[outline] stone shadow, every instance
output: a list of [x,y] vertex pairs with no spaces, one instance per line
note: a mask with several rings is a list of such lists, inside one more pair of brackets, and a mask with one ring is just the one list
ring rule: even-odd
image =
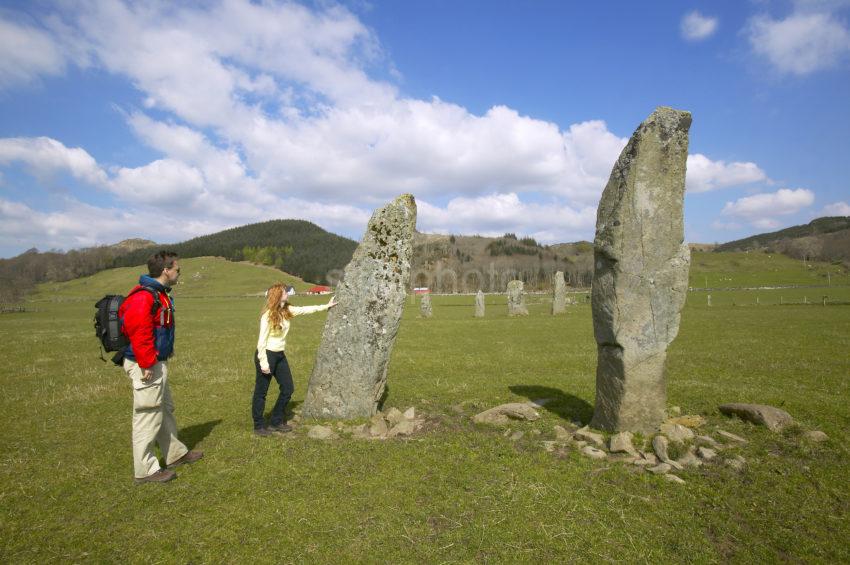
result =
[[[284,412],[284,422],[289,422],[295,415],[294,411],[299,405],[303,404],[303,401],[290,400],[287,405]],[[273,394],[270,392],[267,398],[266,409],[264,412],[264,419],[267,423],[271,417],[271,411],[277,398],[277,391]]]
[[214,427],[221,423],[223,419],[218,419],[202,423],[189,426],[180,430],[178,437],[190,450],[210,434]]
[[588,424],[593,416],[593,406],[583,399],[555,388],[537,385],[509,385],[509,390],[515,394],[526,397],[531,401],[544,399],[549,400],[541,407],[565,420]]

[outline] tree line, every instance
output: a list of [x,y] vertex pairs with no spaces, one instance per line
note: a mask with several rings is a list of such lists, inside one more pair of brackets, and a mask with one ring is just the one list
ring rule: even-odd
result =
[[305,281],[327,284],[335,271],[341,271],[350,260],[357,245],[354,241],[331,233],[310,222],[299,220],[273,220],[265,222],[243,226],[173,244],[152,244],[130,250],[117,246],[103,246],[65,252],[53,250],[46,252],[31,249],[13,258],[0,260],[0,302],[11,303],[20,301],[35,285],[46,282],[60,282],[91,275],[109,268],[144,265],[151,254],[161,249],[173,250],[183,257],[218,256],[235,261],[249,261],[274,267],[300,277]]

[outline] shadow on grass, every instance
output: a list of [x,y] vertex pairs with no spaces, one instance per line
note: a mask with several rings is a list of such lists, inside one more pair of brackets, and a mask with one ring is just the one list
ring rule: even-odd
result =
[[[295,414],[294,410],[300,405],[303,404],[303,401],[299,401],[291,400],[287,405],[285,409],[284,418],[284,422],[289,422],[293,418]],[[271,408],[270,408],[264,412],[264,420],[268,422],[271,418]],[[272,395],[271,402],[266,403],[273,405],[277,397],[276,395]]]
[[542,407],[542,408],[566,420],[584,423],[588,423],[593,415],[593,407],[583,399],[555,388],[536,385],[510,385],[509,390],[513,393],[527,398],[531,401],[545,399],[549,400]]
[[214,427],[221,423],[223,419],[218,419],[190,426],[180,430],[179,435],[180,440],[185,444],[188,449],[192,449],[205,438],[210,434]]

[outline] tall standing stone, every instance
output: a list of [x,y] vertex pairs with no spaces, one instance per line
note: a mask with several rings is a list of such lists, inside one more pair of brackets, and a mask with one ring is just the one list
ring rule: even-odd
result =
[[474,317],[485,317],[485,297],[483,291],[480,289],[476,295],[475,302],[475,310]]
[[663,422],[666,402],[665,364],[667,347],[678,333],[681,309],[686,297],[690,256],[683,232],[683,206],[690,113],[661,106],[638,127],[614,166],[598,207],[594,253],[595,266],[592,289],[592,307],[595,337],[598,345],[595,410],[591,426],[610,431],[628,430],[651,433]]
[[420,316],[426,318],[432,317],[433,313],[431,300],[430,295],[426,293],[422,295],[420,303]]
[[329,311],[304,403],[303,416],[309,418],[350,418],[369,417],[375,413],[385,390],[388,364],[401,319],[409,281],[413,238],[416,222],[416,204],[412,195],[404,194],[372,214],[362,240],[344,271],[343,282],[338,286],[336,294],[338,305]]
[[564,274],[561,270],[555,273],[554,280],[553,291],[552,314],[555,315],[563,313],[566,311],[566,305],[567,301],[566,292],[566,286],[564,278]]
[[524,316],[528,315],[528,311],[525,302],[523,290],[523,282],[520,280],[513,280],[508,283],[507,288],[508,317],[520,316]]

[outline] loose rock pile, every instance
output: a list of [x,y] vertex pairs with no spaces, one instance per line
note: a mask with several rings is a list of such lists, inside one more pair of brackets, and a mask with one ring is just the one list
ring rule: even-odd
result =
[[420,415],[418,416],[414,407],[410,407],[403,412],[396,408],[391,408],[383,413],[379,412],[372,416],[369,423],[352,426],[340,423],[333,427],[321,425],[312,425],[306,434],[308,438],[320,440],[328,440],[339,439],[341,434],[350,434],[351,438],[382,440],[410,436],[422,430],[426,422],[425,418]]
[[[708,424],[703,416],[689,414],[683,415],[677,406],[667,411],[670,416],[661,425],[658,432],[640,440],[640,445],[635,445],[635,435],[627,431],[612,434],[607,440],[603,434],[586,426],[582,427],[569,423],[552,426],[553,437],[541,439],[538,444],[548,452],[564,455],[571,447],[582,455],[595,460],[602,460],[634,466],[635,470],[663,476],[666,480],[683,485],[685,480],[674,473],[697,469],[705,465],[724,465],[737,471],[743,471],[749,463],[737,450],[748,444],[747,439],[717,427],[712,432],[699,434],[695,430]],[[539,416],[536,410],[546,402],[533,401],[524,403],[508,403],[480,412],[473,417],[474,422],[503,426],[512,423],[537,420]],[[823,432],[815,430],[801,434],[807,441],[820,442],[829,439]],[[508,429],[503,434],[512,441],[520,441],[528,432]],[[763,413],[773,413],[766,406],[758,405]],[[540,434],[539,430],[530,430],[532,434]],[[785,425],[793,421],[789,415]]]

